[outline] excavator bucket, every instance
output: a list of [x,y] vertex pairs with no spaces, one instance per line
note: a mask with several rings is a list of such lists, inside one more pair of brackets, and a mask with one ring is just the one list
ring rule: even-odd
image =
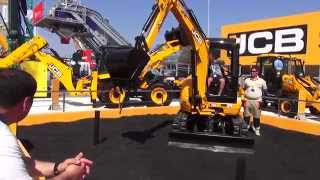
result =
[[241,135],[243,136],[236,136],[224,135],[212,133],[194,133],[178,131],[173,130],[169,134],[169,138],[168,145],[171,146],[182,148],[201,150],[216,152],[232,153],[239,154],[254,154],[254,138],[252,137]]

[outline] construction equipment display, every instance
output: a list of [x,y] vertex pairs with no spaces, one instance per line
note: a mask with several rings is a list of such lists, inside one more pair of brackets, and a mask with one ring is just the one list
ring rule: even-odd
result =
[[[245,146],[254,144],[254,140],[248,137],[242,133],[242,124],[239,117],[241,104],[237,94],[238,90],[238,65],[239,67],[238,46],[233,39],[214,39],[206,37],[191,9],[187,7],[183,0],[156,0],[152,12],[143,28],[142,32],[136,39],[136,43],[134,47],[119,48],[105,47],[103,50],[103,60],[98,61],[105,63],[110,74],[113,86],[125,89],[137,81],[140,73],[147,63],[150,58],[148,52],[155,40],[166,17],[170,11],[178,21],[180,26],[167,34],[165,41],[178,39],[182,46],[190,45],[193,49],[192,54],[192,74],[181,83],[181,93],[180,97],[181,103],[181,109],[176,118],[173,124],[173,131],[169,134],[170,144],[176,145],[181,143],[185,144],[192,143],[224,143],[228,144],[237,143]],[[209,54],[212,49],[219,49],[224,58],[225,63],[229,70],[225,75],[227,83],[224,93],[220,96],[209,96],[208,91],[207,82],[209,62]]]
[[[93,100],[98,96],[100,100],[121,104],[128,97],[126,93],[132,93],[130,90],[136,90],[135,94],[140,94],[137,90],[142,85],[148,88],[149,92],[147,98],[151,100],[157,105],[167,105],[171,98],[167,91],[166,82],[148,79],[148,69],[155,67],[167,56],[185,46],[191,46],[192,50],[191,57],[191,74],[180,83],[181,91],[180,97],[181,103],[181,109],[172,125],[173,130],[169,135],[170,139],[169,144],[175,145],[199,143],[204,144],[224,145],[235,147],[252,147],[255,141],[242,131],[242,122],[239,116],[241,104],[238,94],[238,84],[239,48],[234,39],[210,38],[206,37],[191,9],[187,7],[183,0],[156,0],[153,10],[144,26],[141,34],[137,36],[135,46],[100,46],[100,52],[97,58],[98,71],[94,71],[91,77],[78,80],[74,79],[72,69],[62,61],[48,54],[41,51],[48,43],[38,35],[22,45],[0,62],[0,67],[7,67],[13,64],[17,64],[27,60],[32,56],[46,64],[48,68],[72,95],[81,95],[74,91],[90,86],[91,96]],[[207,84],[208,72],[210,62],[209,57],[210,52],[214,58],[219,54],[225,63],[225,70],[223,76],[226,82],[222,95],[210,94]],[[173,14],[179,23],[179,27],[167,32],[165,36],[166,43],[158,50],[152,51],[151,48],[157,36],[166,17],[169,12]],[[72,85],[77,81],[77,86]],[[149,86],[148,81],[153,82]]]
[[[131,46],[110,24],[107,20],[102,17],[98,12],[83,6],[79,5],[79,3],[71,1],[69,2],[62,1],[50,10],[50,13],[36,23],[37,26],[45,28],[57,34],[63,39],[72,38],[79,49],[91,49],[95,54],[97,61],[102,54],[101,50],[104,47],[114,47],[118,48]],[[115,87],[110,80],[104,80],[99,82],[98,87],[99,91],[98,96],[100,102],[107,103],[111,107],[119,107],[119,105],[125,103],[130,97],[141,98],[144,103],[149,102],[149,105],[169,105],[175,93],[169,92],[178,89],[174,83],[165,81],[162,75],[153,73],[151,72],[158,68],[163,61],[169,56],[177,52],[181,49],[180,43],[176,41],[170,42],[170,41],[163,44],[156,49],[149,52],[150,60],[139,76],[139,82],[135,82],[135,86],[128,86],[127,89],[119,89],[119,87]],[[97,70],[102,73],[107,73],[108,69],[101,62],[97,62],[98,65]],[[97,102],[97,98],[92,98],[93,102]]]
[[[319,98],[320,96],[319,81],[310,76],[305,74],[302,60],[290,56],[280,55],[273,55],[264,55],[258,56],[257,61],[257,65],[261,70],[262,76],[266,81],[268,88],[268,93],[265,95],[264,100],[265,107],[275,111],[280,110],[280,114],[281,113],[288,116],[296,116],[299,110],[300,115],[304,113],[306,107],[309,108],[312,114],[319,114],[320,110],[320,103]],[[284,98],[279,100],[278,101],[277,97]]]
[[[3,59],[0,59],[0,68],[10,67],[15,64],[19,64],[25,61],[29,61],[31,56],[35,56],[35,59],[45,64],[50,72],[63,84],[67,91],[69,91],[71,95],[75,96],[84,95],[89,95],[89,90],[93,91],[92,92],[92,96],[94,97],[97,91],[97,83],[98,79],[110,78],[108,74],[102,74],[98,75],[97,72],[93,72],[91,77],[83,77],[78,80],[73,78],[73,73],[72,68],[61,60],[47,53],[41,51],[47,44],[46,40],[40,36],[35,36],[30,40],[20,46]],[[76,84],[76,87],[73,85]],[[80,92],[85,91],[87,92]]]
[[[318,114],[319,110],[318,105],[318,81],[313,77],[320,77],[319,71],[320,65],[318,60],[320,56],[320,26],[317,24],[320,17],[320,11],[310,12],[285,16],[226,25],[221,27],[221,37],[236,37],[240,45],[240,53],[241,74],[245,74],[249,72],[251,66],[257,63],[262,69],[262,74],[269,84],[268,93],[265,100],[265,109],[278,111],[282,114],[289,116],[296,116],[297,114],[303,114],[307,106],[312,114]],[[274,64],[283,64],[283,70],[276,70]],[[292,100],[282,99],[288,98]],[[278,100],[275,98],[282,98]]]

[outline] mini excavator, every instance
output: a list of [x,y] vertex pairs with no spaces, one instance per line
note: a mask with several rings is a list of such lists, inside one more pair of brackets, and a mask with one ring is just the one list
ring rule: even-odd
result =
[[[125,89],[134,83],[139,82],[139,75],[150,59],[148,53],[158,34],[165,19],[169,12],[173,14],[179,23],[179,27],[173,29],[165,35],[166,42],[177,39],[182,46],[192,46],[191,61],[192,70],[191,75],[184,79],[180,84],[181,90],[180,94],[181,108],[172,124],[172,130],[169,134],[169,145],[187,148],[205,149],[217,152],[228,152],[253,153],[254,139],[242,131],[242,122],[239,116],[241,105],[241,101],[238,95],[238,73],[239,61],[238,46],[234,39],[211,38],[207,38],[194,15],[192,10],[188,8],[183,0],[156,0],[151,13],[144,26],[141,34],[136,37],[136,42],[134,47],[119,48],[107,48],[103,49],[104,54],[99,61],[104,63],[109,72],[114,85]],[[209,57],[209,53],[213,53],[213,58],[218,52],[223,59],[228,70],[224,72],[223,78],[225,78],[226,83],[222,95],[209,94],[209,88],[207,84],[208,72],[210,62]]]

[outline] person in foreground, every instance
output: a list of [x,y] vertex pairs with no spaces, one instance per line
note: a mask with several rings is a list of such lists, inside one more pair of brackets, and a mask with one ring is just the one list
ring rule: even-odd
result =
[[10,130],[8,126],[9,124],[17,122],[23,119],[28,113],[32,105],[34,96],[36,89],[36,82],[31,75],[23,71],[16,69],[0,69],[0,180],[28,180],[34,177],[44,176],[48,179],[57,180],[73,180],[84,179],[89,173],[93,162],[84,157],[84,153],[80,153],[74,157],[65,160],[59,163],[39,161],[31,158],[23,156],[21,149],[19,147],[17,138]]

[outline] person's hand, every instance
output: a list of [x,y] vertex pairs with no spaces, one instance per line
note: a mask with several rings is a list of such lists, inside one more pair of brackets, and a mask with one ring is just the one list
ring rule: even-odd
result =
[[69,164],[71,165],[67,166],[65,170],[59,175],[59,179],[68,180],[83,180],[85,177],[86,172],[85,174],[86,169],[84,164],[77,165],[73,164]]
[[69,158],[60,163],[57,168],[59,172],[60,173],[66,170],[67,167],[71,165],[76,165],[81,166],[83,165],[85,169],[85,176],[89,174],[90,173],[90,169],[93,163],[91,160],[85,158],[83,153],[81,152],[73,158]]

